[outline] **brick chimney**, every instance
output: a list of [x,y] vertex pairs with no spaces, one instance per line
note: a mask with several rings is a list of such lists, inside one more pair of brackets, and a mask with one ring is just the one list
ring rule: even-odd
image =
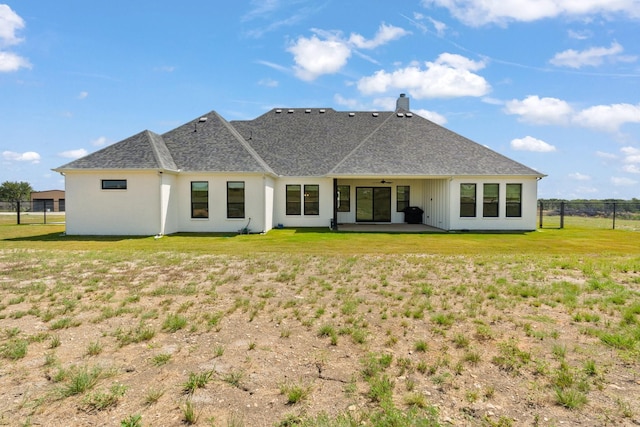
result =
[[409,98],[403,93],[401,93],[398,98],[396,104],[396,111],[400,110],[401,109],[408,111],[410,111]]

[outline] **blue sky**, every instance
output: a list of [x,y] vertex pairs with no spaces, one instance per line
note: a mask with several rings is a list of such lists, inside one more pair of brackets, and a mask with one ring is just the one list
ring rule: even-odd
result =
[[146,129],[162,133],[214,109],[228,120],[254,118],[274,107],[328,107],[340,110],[393,110],[399,93],[406,93],[416,113],[548,175],[539,184],[541,198],[640,198],[640,0],[417,0],[411,1],[359,0],[163,1],[19,0],[0,4],[0,181],[27,181],[37,190],[64,189],[63,177],[51,169]]

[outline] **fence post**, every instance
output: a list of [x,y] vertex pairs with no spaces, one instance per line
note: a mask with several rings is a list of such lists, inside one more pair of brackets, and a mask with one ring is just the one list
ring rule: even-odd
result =
[[544,208],[543,203],[541,200],[539,203],[539,228],[543,228],[543,214]]
[[47,213],[47,201],[45,200],[43,204],[43,214],[44,224],[46,225],[47,221],[46,223],[47,217],[46,218]]
[[563,200],[560,205],[560,229],[563,229],[564,227],[564,221],[565,207],[565,203]]
[[615,231],[616,219],[616,202],[613,202],[613,228]]
[[17,217],[17,225],[20,225],[20,210],[21,212],[20,200],[17,200],[16,203],[17,209],[16,207]]

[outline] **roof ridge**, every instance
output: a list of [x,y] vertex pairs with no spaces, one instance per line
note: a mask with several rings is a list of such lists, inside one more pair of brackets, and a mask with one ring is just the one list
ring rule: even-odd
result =
[[387,112],[385,113],[389,114],[387,118],[380,123],[377,127],[364,138],[339,162],[328,172],[328,175],[331,174],[356,152],[359,148],[363,146],[365,142],[369,139],[389,120],[396,114]]
[[153,154],[159,167],[163,169],[170,170],[178,170],[168,165],[165,164],[164,160],[159,151],[158,143],[162,144],[167,154],[171,158],[171,162],[175,165],[175,162],[162,136],[152,131],[148,130],[144,130],[143,133],[145,133],[149,139]]
[[212,111],[221,122],[236,138],[245,149],[267,172],[277,175],[264,159],[257,153],[253,147],[249,144],[235,127],[215,111]]

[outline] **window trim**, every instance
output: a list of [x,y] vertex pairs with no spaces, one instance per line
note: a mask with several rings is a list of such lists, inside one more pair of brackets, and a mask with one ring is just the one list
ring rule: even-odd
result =
[[[227,196],[226,200],[227,212],[227,219],[244,219],[246,216],[246,202],[245,185],[245,181],[227,181]],[[239,190],[242,190],[242,202],[231,202],[230,199],[231,190]],[[231,208],[232,206],[239,209],[241,205],[241,215],[235,216],[231,215],[232,210]],[[231,184],[241,184],[241,187],[233,188],[232,189]]]
[[[406,208],[410,207],[410,186],[408,185],[400,185],[396,186],[396,212],[404,212]],[[398,191],[402,188],[406,190],[402,194],[407,198],[404,200],[400,200],[400,191]],[[407,206],[405,206],[401,208],[401,203]]]
[[[285,190],[285,215],[293,215],[297,216],[302,215],[302,184],[287,184]],[[297,200],[290,200],[290,196],[297,193],[297,196]],[[295,190],[294,187],[297,187],[297,192]],[[290,187],[292,191],[290,193]],[[293,207],[294,209],[290,209]]]
[[[460,211],[459,213],[461,218],[477,218],[477,183],[460,183],[460,193],[459,197],[460,207]],[[473,186],[473,202],[463,202],[463,186]],[[466,209],[462,209],[465,207],[469,207],[473,205],[473,215],[467,215],[463,214]]]
[[[320,184],[304,184],[304,191],[303,195],[304,199],[304,215],[314,216],[318,216],[320,213]],[[315,198],[313,198],[311,191],[313,191],[311,187],[315,187]]]
[[[127,190],[127,188],[128,184],[126,179],[101,179],[101,189],[104,190],[110,191],[115,190]],[[104,185],[108,183],[123,183],[123,185],[117,186],[106,186]]]
[[[506,198],[506,207],[505,216],[508,218],[522,218],[522,183],[506,183],[506,193],[505,191]],[[518,188],[518,198],[517,202],[509,201],[509,188]],[[517,215],[510,214],[510,212],[513,208],[517,207]]]
[[[191,181],[191,194],[190,192],[191,200],[191,219],[200,219],[200,220],[209,218],[209,181]],[[206,201],[196,201],[194,197],[194,184],[206,184],[206,190],[195,190],[198,191],[206,192]],[[203,209],[201,205],[206,205],[204,209],[205,216],[198,216],[194,214],[196,211],[196,205],[198,205],[198,209]]]
[[[499,206],[500,192],[500,185],[497,183],[483,183],[483,218],[498,218],[500,213],[499,211],[500,205]],[[494,197],[491,201],[487,201],[487,186],[495,186],[497,191]]]

